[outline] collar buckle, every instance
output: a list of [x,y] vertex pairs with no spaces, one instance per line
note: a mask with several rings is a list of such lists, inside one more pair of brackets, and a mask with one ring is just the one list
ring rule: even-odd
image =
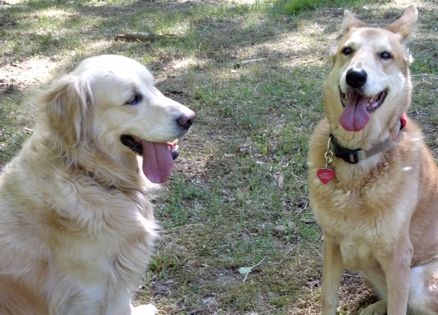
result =
[[337,143],[335,137],[331,136],[333,144],[333,151],[335,156],[340,158],[347,162],[352,164],[356,164],[362,160],[366,158],[366,154],[363,150],[359,149],[350,149],[343,147]]

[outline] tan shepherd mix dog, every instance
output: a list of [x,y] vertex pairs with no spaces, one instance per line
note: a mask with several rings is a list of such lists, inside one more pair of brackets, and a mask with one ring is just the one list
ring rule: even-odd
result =
[[324,99],[325,118],[320,121],[311,138],[309,161],[310,199],[315,215],[324,235],[324,258],[322,296],[322,315],[335,315],[338,303],[337,293],[340,283],[343,266],[362,273],[375,287],[382,299],[363,310],[361,314],[406,315],[408,306],[416,314],[438,314],[438,171],[432,155],[424,143],[420,128],[404,114],[410,105],[412,88],[409,71],[410,56],[405,43],[417,19],[417,9],[412,6],[407,9],[402,17],[384,29],[371,27],[353,17],[347,10],[342,25],[342,36],[333,59],[333,68],[325,84]]

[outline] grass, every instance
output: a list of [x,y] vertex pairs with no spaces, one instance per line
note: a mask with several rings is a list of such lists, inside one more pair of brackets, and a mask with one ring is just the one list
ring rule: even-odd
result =
[[277,11],[279,9],[281,13],[292,14],[299,13],[306,10],[310,9],[314,9],[324,7],[352,7],[357,6],[365,2],[361,0],[329,0],[331,1],[325,0],[280,0],[276,2]]
[[[81,58],[102,53],[123,54],[145,63],[154,73],[159,88],[167,95],[189,106],[197,112],[198,118],[190,134],[182,141],[181,152],[172,180],[156,204],[156,215],[162,226],[162,235],[136,301],[154,302],[163,314],[318,314],[322,257],[320,233],[307,202],[306,161],[309,135],[322,115],[321,96],[322,83],[329,70],[327,53],[335,41],[343,10],[349,8],[373,23],[383,23],[397,17],[409,3],[401,0],[391,2],[343,0],[330,2],[318,1],[223,1],[189,2],[115,0],[111,1],[31,1],[7,0],[0,3],[0,166],[12,158],[32,129],[36,110],[27,100],[32,90],[43,87],[60,73],[70,70]],[[429,145],[437,153],[438,110],[434,105],[437,95],[437,44],[435,32],[438,7],[433,1],[418,1],[420,17],[417,33],[410,46],[415,58],[412,68],[415,86],[414,103],[409,115],[421,121]],[[355,275],[346,274],[340,292],[343,300],[338,314],[351,314],[374,298]],[[148,42],[126,42],[113,40],[118,33],[151,32],[160,36]],[[256,266],[247,274],[240,273],[239,268]]]

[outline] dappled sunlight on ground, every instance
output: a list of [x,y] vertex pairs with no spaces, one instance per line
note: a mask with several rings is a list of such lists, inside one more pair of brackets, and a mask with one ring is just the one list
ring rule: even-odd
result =
[[10,63],[0,67],[0,93],[5,92],[10,93],[17,90],[23,90],[35,85],[37,86],[45,83],[52,78],[61,61],[54,58],[35,56],[21,62],[14,63]]

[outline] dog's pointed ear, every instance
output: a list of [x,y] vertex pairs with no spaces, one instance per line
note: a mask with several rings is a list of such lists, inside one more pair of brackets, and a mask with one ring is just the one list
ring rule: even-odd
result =
[[368,25],[355,17],[351,11],[345,9],[344,13],[344,17],[342,22],[340,31],[341,35],[344,35],[354,28],[365,27]]
[[412,5],[407,8],[402,16],[391,24],[386,27],[386,29],[392,32],[400,35],[402,40],[404,40],[410,36],[414,28],[415,24],[417,20],[418,12],[415,6],[413,5]]
[[71,75],[67,75],[55,81],[54,81],[47,91],[40,97],[43,104],[43,110],[46,116],[48,124],[53,132],[56,132],[58,137],[62,141],[64,146],[70,148],[77,147],[86,136],[89,117],[90,112],[89,107],[93,101],[91,91],[87,80],[82,79],[77,76]]

